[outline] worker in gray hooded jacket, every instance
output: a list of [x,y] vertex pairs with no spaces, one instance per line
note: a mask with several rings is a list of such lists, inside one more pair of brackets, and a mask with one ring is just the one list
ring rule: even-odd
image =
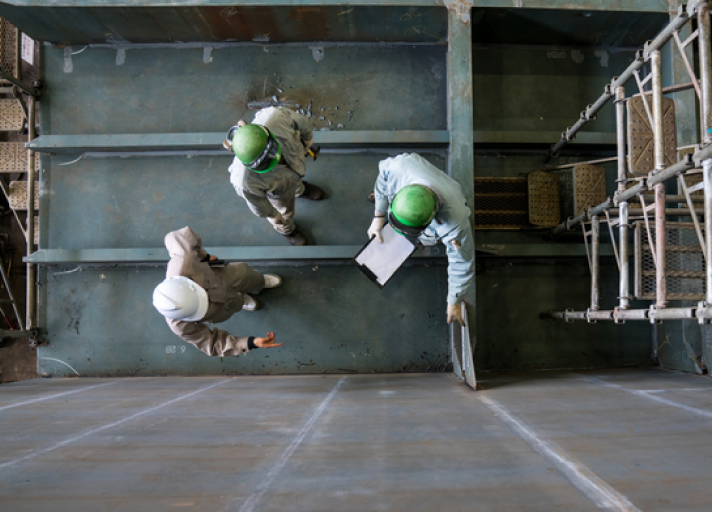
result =
[[233,314],[242,310],[253,311],[259,309],[259,303],[247,293],[258,293],[265,288],[275,288],[281,285],[282,278],[273,274],[262,274],[245,263],[231,263],[222,267],[214,267],[209,264],[217,261],[217,257],[209,255],[202,245],[201,239],[189,226],[165,235],[165,243],[170,256],[165,280],[154,289],[153,305],[166,319],[171,331],[209,356],[227,356],[238,355],[257,348],[269,348],[281,346],[275,343],[275,335],[270,331],[266,337],[237,337],[217,328],[210,329],[204,322],[219,323],[228,320]]
[[306,171],[305,164],[306,153],[313,144],[313,135],[306,118],[289,109],[282,107],[269,107],[258,111],[251,125],[241,121],[228,131],[224,145],[236,155],[229,169],[231,181],[238,195],[244,198],[248,206],[256,216],[266,218],[279,233],[285,236],[290,244],[296,246],[307,245],[307,239],[297,227],[293,219],[295,212],[295,196],[315,200],[322,200],[325,194],[320,188],[303,180]]
[[374,188],[375,206],[374,218],[367,232],[370,237],[382,242],[381,231],[388,220],[395,231],[405,236],[415,238],[425,245],[433,245],[441,241],[445,245],[448,261],[447,323],[455,320],[464,325],[459,302],[474,280],[474,261],[475,253],[473,232],[469,220],[470,212],[459,184],[445,173],[416,153],[407,153],[383,160],[379,164],[379,174]]

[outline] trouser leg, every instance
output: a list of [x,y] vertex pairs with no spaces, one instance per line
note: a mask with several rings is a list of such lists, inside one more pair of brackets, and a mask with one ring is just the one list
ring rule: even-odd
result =
[[210,322],[217,323],[227,320],[233,314],[241,310],[244,304],[244,293],[257,294],[264,288],[265,284],[263,275],[258,271],[244,263],[231,263],[224,268],[222,273],[227,289],[227,293],[225,305],[224,309]]
[[[283,235],[291,234],[296,228],[293,218],[295,213],[295,196],[294,192],[285,195],[285,196],[269,198],[271,203],[280,214],[280,217],[268,219],[276,231]],[[303,190],[303,185],[300,180],[299,184]]]

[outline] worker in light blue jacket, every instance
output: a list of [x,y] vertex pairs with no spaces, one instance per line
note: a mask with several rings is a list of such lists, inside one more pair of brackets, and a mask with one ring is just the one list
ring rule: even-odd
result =
[[445,246],[448,259],[447,323],[457,321],[464,326],[459,303],[463,295],[474,281],[474,262],[475,253],[473,232],[469,220],[470,212],[459,184],[418,154],[406,153],[383,160],[379,163],[379,174],[374,187],[375,207],[374,218],[367,232],[370,238],[375,237],[382,243],[381,229],[389,222],[395,231],[405,236],[418,239],[423,245],[433,245],[441,241]]

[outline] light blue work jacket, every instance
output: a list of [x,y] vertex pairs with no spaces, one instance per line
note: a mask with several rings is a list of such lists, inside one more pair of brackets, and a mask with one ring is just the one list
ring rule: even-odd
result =
[[474,262],[475,251],[474,236],[469,220],[470,210],[467,206],[460,185],[446,174],[416,153],[406,153],[383,160],[379,163],[379,173],[374,190],[376,215],[387,215],[389,205],[398,191],[407,185],[416,184],[424,185],[433,190],[438,197],[441,209],[419,239],[425,245],[433,245],[438,242],[445,244],[448,261],[448,304],[456,305],[473,282],[475,269]]

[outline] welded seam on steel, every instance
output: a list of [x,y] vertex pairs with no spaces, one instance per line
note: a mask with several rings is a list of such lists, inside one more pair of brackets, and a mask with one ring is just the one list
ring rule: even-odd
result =
[[233,377],[180,396],[156,406],[149,408],[114,422],[98,427],[68,438],[48,447],[33,451],[25,455],[0,464],[0,471],[17,465],[28,460],[41,456],[85,438],[97,433],[104,431],[146,415],[193,396],[231,381]]
[[48,400],[81,392],[101,387],[107,386],[112,384],[116,384],[116,381],[113,382],[105,383],[64,392],[50,395],[13,404],[2,406],[0,406],[0,411],[13,408]]
[[560,447],[553,442],[543,438],[511,414],[505,407],[495,400],[480,393],[476,397],[537,452],[551,461],[568,480],[598,507],[604,509],[629,512],[642,512],[627,499],[627,498],[605,482],[587,467],[570,456]]
[[[262,479],[260,484],[255,492],[249,495],[247,499],[239,509],[239,512],[252,512],[269,488],[279,472],[283,469],[289,459],[313,428],[319,418],[337,393],[346,378],[342,377],[334,386],[330,392],[314,411],[308,420],[277,461]],[[227,510],[234,510],[234,503],[232,502],[228,505]]]

